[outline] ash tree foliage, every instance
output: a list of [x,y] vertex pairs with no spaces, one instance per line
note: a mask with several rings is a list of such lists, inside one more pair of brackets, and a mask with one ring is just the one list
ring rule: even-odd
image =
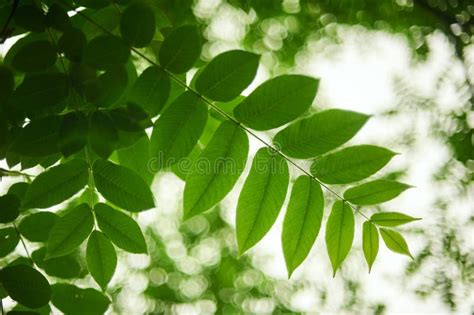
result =
[[[362,230],[364,256],[370,270],[376,259],[380,237],[390,251],[412,257],[407,243],[396,227],[418,219],[398,212],[371,213],[371,207],[391,200],[411,187],[407,184],[373,176],[397,154],[389,149],[367,144],[345,146],[371,117],[367,114],[338,109],[310,112],[319,84],[319,79],[296,74],[280,75],[260,84],[246,98],[240,95],[254,81],[259,65],[259,56],[249,51],[233,50],[219,54],[207,64],[199,60],[203,41],[198,22],[179,23],[166,19],[158,1],[58,1],[14,1],[1,7],[8,36],[23,35],[9,49],[0,66],[0,157],[9,166],[1,173],[7,175],[24,174],[25,181],[11,186],[6,195],[0,197],[0,252],[2,264],[0,272],[0,298],[9,297],[17,302],[16,310],[47,314],[50,303],[64,313],[104,313],[111,303],[107,289],[116,269],[119,251],[147,254],[148,245],[134,214],[152,210],[160,200],[155,200],[150,187],[154,174],[159,171],[172,171],[184,180],[183,221],[211,210],[224,199],[249,167],[236,207],[236,237],[238,256],[243,255],[263,238],[274,224],[288,197],[289,202],[285,213],[281,241],[289,277],[307,257],[324,223],[327,252],[334,276],[350,252],[356,228]],[[75,279],[92,277],[98,286],[87,288],[75,284]],[[261,147],[254,157],[249,156],[249,137],[260,141]],[[8,258],[19,244],[29,256],[14,260]],[[265,142],[259,133],[277,129],[272,142]],[[199,68],[189,84],[185,75],[194,68]],[[345,185],[340,196],[328,185]],[[36,176],[26,175],[33,166],[43,170]],[[313,162],[308,170],[300,166],[301,159]],[[364,218],[363,226],[355,227],[357,214]],[[86,267],[77,261],[85,258]]]

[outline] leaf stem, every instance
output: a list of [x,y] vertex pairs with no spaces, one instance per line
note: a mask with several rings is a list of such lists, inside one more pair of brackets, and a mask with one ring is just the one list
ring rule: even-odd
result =
[[24,249],[28,258],[33,266],[35,265],[34,261],[32,259],[28,249],[24,240],[16,224],[14,223],[12,223],[13,226],[15,230],[19,237],[20,241],[21,242]]

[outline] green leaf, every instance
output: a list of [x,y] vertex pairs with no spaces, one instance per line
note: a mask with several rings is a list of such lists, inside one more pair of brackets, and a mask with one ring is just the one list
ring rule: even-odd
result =
[[117,66],[119,67],[110,68],[99,77],[96,83],[97,83],[98,92],[90,101],[97,105],[99,107],[108,107],[116,103],[121,97],[124,93],[128,83],[128,77],[126,69],[122,66]]
[[189,155],[196,144],[202,133],[206,124],[208,116],[207,105],[197,96],[191,92],[185,92],[173,101],[173,102],[162,114],[155,123],[150,141],[150,155],[156,159],[156,170],[172,166]]
[[347,256],[352,246],[354,235],[354,215],[351,208],[346,202],[336,201],[333,206],[327,222],[325,239],[327,250],[333,269],[333,276],[335,276],[338,269]]
[[90,207],[86,204],[80,204],[80,205],[70,210],[63,216],[59,218],[50,233],[47,243],[47,249],[46,260],[52,258],[66,255],[72,252],[82,244],[92,231],[94,223],[94,218]]
[[48,239],[50,232],[58,220],[58,216],[54,213],[50,212],[39,212],[27,216],[21,221],[18,227],[19,231],[24,237],[30,241],[35,242],[44,242]]
[[94,152],[101,157],[105,159],[109,157],[116,148],[118,144],[119,140],[117,130],[114,123],[108,115],[102,112],[96,111],[91,115],[89,123],[89,143]]
[[19,236],[15,229],[8,227],[10,228],[6,228],[0,229],[0,258],[2,258],[6,256],[15,250],[16,247],[19,242]]
[[14,140],[11,146],[12,151],[18,154],[33,157],[42,157],[54,154],[58,152],[59,131],[61,123],[61,118],[58,116],[49,116],[41,119],[32,121],[22,129],[20,133]]
[[184,191],[184,219],[186,220],[211,208],[223,199],[232,189],[245,168],[249,148],[249,144],[247,135],[239,126],[232,122],[226,121],[221,124],[214,134],[213,138],[199,156],[194,161],[189,174],[186,179],[186,185]]
[[238,121],[242,122],[249,127],[256,130],[266,130],[276,128],[294,120],[300,116],[310,108],[316,94],[320,80],[301,75],[283,75],[267,81],[258,87],[243,101],[234,109],[234,114]]
[[364,179],[374,174],[386,165],[396,153],[384,148],[370,145],[359,145],[346,148],[339,151],[325,155],[316,159],[311,168],[311,173],[321,181],[328,184],[346,184]]
[[404,191],[412,186],[406,184],[394,181],[381,179],[383,180],[376,180],[369,182],[353,187],[349,189],[344,192],[344,198],[350,202],[356,205],[373,205],[385,202],[390,200],[400,195]]
[[15,91],[9,101],[9,105],[25,112],[29,116],[37,114],[55,112],[61,110],[64,106],[63,101],[69,96],[69,84],[68,79],[63,73],[38,73],[40,74],[26,75],[22,82]]
[[38,308],[48,304],[51,297],[51,288],[46,278],[41,273],[29,266],[21,264],[17,265],[9,266],[0,270],[0,280],[4,288],[10,297],[14,300],[29,308]]
[[253,161],[250,172],[245,182],[239,197],[237,208],[236,223],[236,229],[238,248],[240,255],[260,241],[269,230],[277,218],[285,199],[289,182],[289,173],[288,166],[284,158],[266,148],[261,148],[256,154]]
[[[44,40],[38,40],[26,44],[19,49],[13,58],[12,65],[16,70],[24,72],[37,72],[45,70],[54,65],[57,57],[56,52],[54,48],[48,41]],[[34,56],[31,54],[34,53]]]
[[116,246],[126,251],[133,253],[147,253],[147,246],[143,235],[138,224],[131,218],[121,211],[116,210],[105,204],[99,202],[94,208],[97,221],[99,227]]
[[81,112],[73,112],[62,116],[62,121],[59,130],[59,136],[58,143],[59,149],[64,156],[66,157],[81,150],[87,143],[88,123],[86,116]]
[[12,222],[19,216],[20,212],[19,210],[20,206],[20,201],[18,197],[12,194],[5,194],[7,195],[0,196],[0,223],[8,223]]
[[169,77],[165,72],[158,67],[153,66],[144,70],[135,82],[132,89],[128,100],[133,103],[138,105],[148,112],[151,117],[153,117],[160,113],[166,103],[170,93],[171,85]]
[[186,25],[187,26],[182,26],[174,30],[167,36],[160,49],[159,54],[159,60],[161,65],[168,70],[177,74],[186,72],[191,69],[201,54],[201,40],[199,31],[196,26]]
[[72,160],[63,164],[53,167],[37,176],[29,186],[22,204],[24,208],[48,208],[58,204],[68,199],[81,190],[87,184],[89,177],[88,170],[88,166],[86,162],[82,160]]
[[154,178],[154,172],[150,164],[149,149],[149,141],[148,137],[144,134],[137,142],[130,146],[119,150],[117,150],[117,155],[119,164],[130,169],[139,175],[144,179],[148,186],[150,186]]
[[119,207],[132,212],[138,212],[149,209],[154,207],[153,195],[145,181],[138,175],[131,170],[122,166],[114,164],[108,161],[98,159],[93,166],[94,181],[99,192],[108,200]]
[[413,259],[413,257],[409,250],[408,246],[405,240],[401,234],[396,231],[389,229],[384,228],[380,228],[380,233],[384,242],[387,247],[387,248],[396,253],[397,253],[409,256]]
[[91,40],[84,49],[83,55],[83,59],[85,63],[98,69],[103,70],[114,68],[118,66],[126,64],[130,56],[130,50],[124,42],[118,37],[110,35],[100,35]]
[[8,67],[1,65],[0,66],[0,82],[3,82],[0,86],[0,104],[1,104],[5,103],[7,99],[11,96],[14,90],[15,86],[14,77],[13,73]]
[[84,49],[87,44],[87,40],[85,34],[80,30],[76,28],[68,28],[62,35],[59,39],[57,45],[60,52],[64,53],[65,57],[74,62],[79,62],[82,60]]
[[402,213],[396,212],[384,212],[382,213],[376,213],[371,216],[370,221],[380,226],[389,227],[393,227],[398,226],[409,223],[414,221],[421,220],[421,218],[416,218]]
[[105,290],[115,271],[117,263],[117,256],[114,247],[106,236],[102,233],[98,231],[93,231],[88,240],[86,253],[86,257],[88,269],[91,275],[104,291]]
[[128,42],[132,46],[140,48],[147,46],[150,43],[154,36],[156,26],[154,13],[149,6],[142,2],[134,1],[125,9],[122,15],[120,23],[120,31],[124,40]]
[[56,3],[53,3],[49,8],[46,17],[45,21],[48,26],[60,31],[67,31],[71,26],[71,22],[68,15],[66,11],[63,7]]
[[44,31],[46,26],[45,23],[45,18],[42,11],[34,4],[25,4],[18,7],[15,12],[14,16],[15,25],[20,27],[26,30],[39,33]]
[[282,238],[282,246],[289,277],[293,272],[305,259],[309,253],[316,239],[319,232],[322,220],[324,208],[324,198],[323,193],[319,184],[308,176],[300,176],[294,183],[290,199],[283,223]]
[[363,225],[363,249],[364,255],[368,265],[369,271],[370,272],[377,255],[379,247],[379,239],[378,230],[376,226],[369,221],[365,221]]
[[90,288],[84,289],[75,286],[71,284],[64,284],[59,283],[52,285],[52,293],[51,300],[54,306],[64,313],[67,314],[77,315],[86,314],[104,314],[107,310],[110,304],[110,300],[102,293],[96,290]]
[[335,109],[329,109],[321,112],[296,122],[285,128],[276,134],[273,141],[281,150],[286,155],[295,158],[304,159],[316,157],[340,146],[349,140],[359,131],[369,118],[367,115],[350,111]]
[[240,95],[243,90],[250,85],[256,75],[259,63],[259,55],[244,51],[238,50],[232,50],[221,54],[215,57],[203,70],[198,76],[195,83],[196,90],[205,96],[215,101],[226,102],[230,101]]
[[37,250],[33,252],[31,256],[33,261],[38,267],[42,269],[49,275],[55,277],[66,279],[71,279],[80,277],[82,270],[81,266],[73,254],[71,254],[46,260],[44,260],[46,255],[46,247],[42,247]]

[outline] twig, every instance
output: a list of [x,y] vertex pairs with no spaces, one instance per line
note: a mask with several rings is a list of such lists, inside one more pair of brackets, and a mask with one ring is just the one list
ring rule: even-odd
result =
[[22,246],[23,246],[27,256],[33,266],[35,265],[33,260],[32,259],[25,242],[20,232],[15,223],[12,223],[13,226],[19,237],[21,244],[22,242]]

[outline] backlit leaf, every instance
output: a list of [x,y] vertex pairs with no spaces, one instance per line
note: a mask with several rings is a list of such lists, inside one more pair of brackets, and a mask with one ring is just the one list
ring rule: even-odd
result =
[[131,170],[122,166],[112,163],[108,161],[99,159],[94,163],[93,167],[94,181],[99,192],[108,200],[119,207],[132,212],[139,212],[154,207],[154,203],[153,196],[146,182],[139,176]]
[[145,135],[132,145],[122,149],[117,150],[117,155],[119,163],[123,166],[128,168],[132,170],[144,179],[148,186],[152,183],[154,177],[155,171],[153,168],[153,163],[150,163],[149,150],[149,138]]
[[18,227],[19,231],[24,237],[30,241],[35,242],[43,242],[47,240],[49,236],[50,232],[57,221],[58,217],[55,213],[49,212],[39,212],[27,216],[23,218]]
[[83,289],[71,284],[66,284],[59,283],[52,285],[52,293],[51,300],[54,306],[64,313],[67,314],[79,315],[84,314],[104,314],[107,310],[110,304],[110,300],[102,293],[96,290],[89,288]]
[[83,113],[79,112],[74,112],[62,116],[62,121],[59,130],[59,134],[58,145],[61,152],[65,157],[77,152],[85,146],[87,142],[88,126],[88,122],[86,117]]
[[370,274],[370,272],[373,264],[376,258],[378,252],[379,246],[379,239],[378,230],[376,226],[369,221],[365,221],[363,225],[363,240],[362,240],[364,256],[367,262]]
[[266,130],[275,128],[283,125],[297,118],[307,111],[311,105],[318,89],[319,81],[313,78],[301,75],[283,75],[264,82],[258,87],[243,101],[234,109],[234,114],[237,120],[251,128],[257,130]]
[[327,250],[333,269],[333,276],[335,276],[338,269],[347,256],[352,246],[354,235],[354,214],[351,208],[346,202],[336,201],[333,206],[327,222],[325,239]]
[[41,157],[51,155],[58,152],[59,131],[61,123],[61,117],[57,116],[49,116],[38,120],[34,120],[24,127],[21,132],[14,140],[11,147],[12,151],[18,154],[34,157]]
[[236,231],[239,254],[243,254],[247,250],[259,242],[270,229],[276,220],[285,199],[289,182],[289,173],[288,166],[284,158],[266,148],[261,148],[256,154],[253,161],[250,172],[245,182],[239,197],[237,208],[236,223]]
[[137,1],[131,3],[123,12],[120,23],[120,31],[124,40],[128,42],[132,46],[140,48],[148,45],[154,37],[156,25],[155,21],[155,17],[152,9],[142,2]]
[[161,47],[159,54],[159,60],[161,65],[173,73],[184,73],[191,69],[201,54],[201,44],[200,33],[197,27],[189,25],[182,26],[172,31],[166,38]]
[[110,242],[108,238],[102,233],[98,231],[93,231],[89,238],[87,245],[86,258],[89,272],[102,289],[105,289],[113,276],[117,263],[117,257],[114,246]]
[[396,212],[383,212],[379,213],[376,213],[371,216],[370,221],[380,226],[389,227],[393,227],[409,223],[414,221],[421,220],[421,218],[416,218],[402,213]]
[[320,229],[323,215],[324,205],[324,200],[323,193],[319,184],[307,176],[300,176],[293,185],[292,192],[283,224],[282,237],[282,245],[289,277],[293,272],[305,259],[309,253],[315,241]]
[[63,256],[49,259],[45,261],[46,251],[46,247],[42,247],[35,251],[31,255],[32,259],[37,266],[43,270],[49,275],[55,277],[66,279],[78,278],[81,274],[82,269],[80,264],[73,253]]
[[412,186],[406,184],[394,181],[388,180],[375,180],[350,188],[344,192],[344,198],[350,202],[357,205],[373,205],[385,202],[390,200],[400,195],[404,191]]
[[116,149],[119,140],[117,130],[114,123],[108,115],[102,112],[96,111],[91,115],[89,123],[89,143],[94,152],[98,155],[103,158],[108,158],[112,152]]
[[384,242],[387,247],[387,248],[396,253],[397,253],[409,256],[413,259],[413,257],[404,238],[403,237],[399,232],[389,229],[384,228],[380,228],[380,233]]
[[367,115],[350,111],[335,109],[326,110],[303,119],[294,123],[277,133],[273,141],[282,151],[286,155],[294,158],[305,159],[315,157],[337,148],[348,141],[359,131],[369,118]]
[[84,49],[83,58],[85,63],[101,70],[105,70],[126,64],[130,55],[130,50],[124,42],[118,37],[110,35],[101,35],[91,40]]

